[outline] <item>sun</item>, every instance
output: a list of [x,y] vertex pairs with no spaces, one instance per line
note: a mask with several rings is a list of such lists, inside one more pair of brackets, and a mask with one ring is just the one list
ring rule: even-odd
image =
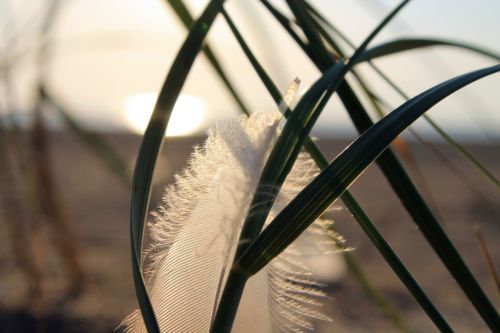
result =
[[[205,119],[206,115],[206,107],[204,101],[200,98],[196,96],[181,94],[177,100],[171,115],[166,132],[166,136],[186,136],[195,133],[200,130]],[[124,105],[124,115],[125,121],[128,127],[135,132],[140,134],[144,133],[148,123],[158,95],[154,93],[139,93],[131,96],[126,99]]]

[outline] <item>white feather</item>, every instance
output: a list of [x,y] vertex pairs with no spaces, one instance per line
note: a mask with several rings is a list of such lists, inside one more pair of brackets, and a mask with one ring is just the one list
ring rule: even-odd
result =
[[[208,332],[218,300],[233,259],[240,230],[247,213],[262,169],[279,132],[278,124],[282,118],[281,113],[272,111],[223,121],[210,130],[206,141],[201,148],[196,148],[186,170],[176,178],[176,183],[167,189],[163,204],[155,214],[155,221],[150,227],[152,244],[146,254],[145,274],[147,288],[160,328],[162,332]],[[247,282],[234,322],[233,332],[300,332],[314,329],[313,320],[330,320],[321,310],[324,294],[304,261],[306,252],[322,253],[333,248],[332,236],[337,237],[329,228],[331,220],[316,220],[308,230],[267,266]],[[318,170],[307,154],[301,153],[273,205],[268,222],[317,174]],[[124,320],[123,325],[126,332],[146,332],[140,312],[136,311]]]

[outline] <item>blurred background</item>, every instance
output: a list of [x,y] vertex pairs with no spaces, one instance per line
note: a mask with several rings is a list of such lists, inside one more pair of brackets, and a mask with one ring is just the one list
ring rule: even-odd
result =
[[[109,332],[137,306],[131,274],[128,222],[130,178],[144,129],[164,79],[187,31],[166,0],[0,0],[0,332]],[[404,136],[413,157],[404,159],[416,182],[437,213],[448,233],[497,307],[500,296],[486,260],[486,248],[495,267],[500,261],[499,233],[500,195],[497,187],[483,178],[424,122],[418,120],[413,129],[427,140],[424,145],[409,134]],[[376,167],[370,167],[351,190],[446,317],[461,331],[488,331],[414,226]],[[155,207],[165,185],[173,182],[173,174],[183,168],[193,145],[202,141],[206,128],[218,119],[238,114],[239,107],[205,57],[200,54],[177,102],[167,132],[167,138],[156,171],[151,208]],[[460,0],[420,0],[411,2],[372,44],[403,37],[428,37],[466,42],[500,54],[500,2],[492,0],[470,1]],[[495,175],[500,175],[500,100],[499,91],[500,77],[496,75],[477,82],[434,107],[429,113],[451,136],[463,145]],[[299,95],[318,78],[319,72],[258,1],[228,0],[226,7],[263,65],[283,92],[295,77],[302,79]],[[491,60],[460,50],[442,47],[407,52],[375,61],[410,97],[450,77],[493,64]],[[336,226],[376,287],[418,333],[435,329],[344,208],[336,215]],[[333,321],[325,332],[398,331],[341,266],[336,268],[338,274],[326,279],[331,300],[328,305]],[[222,19],[217,20],[207,39],[232,84],[251,112],[273,108],[273,102]],[[357,45],[398,1],[387,0],[367,1],[316,0],[311,2]],[[325,154],[332,159],[357,135],[341,104],[334,98],[313,129]],[[392,109],[404,101],[366,65],[359,65],[359,71]],[[194,18],[203,10],[207,0],[184,1]],[[271,1],[285,13],[289,13],[283,1]]]

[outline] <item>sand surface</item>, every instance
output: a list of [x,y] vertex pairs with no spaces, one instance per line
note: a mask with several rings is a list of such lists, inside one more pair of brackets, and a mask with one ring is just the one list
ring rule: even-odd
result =
[[[57,180],[57,189],[71,229],[85,275],[85,281],[81,295],[65,301],[61,301],[69,281],[58,245],[60,240],[55,235],[51,226],[41,219],[36,222],[41,231],[36,246],[38,257],[43,264],[43,301],[37,305],[39,315],[33,316],[26,308],[33,307],[32,300],[27,300],[27,287],[24,277],[13,259],[4,216],[0,222],[0,332],[108,332],[115,328],[125,316],[137,307],[131,273],[129,235],[129,188],[112,175],[95,156],[75,136],[65,133],[56,133],[51,136],[51,161]],[[500,268],[500,191],[479,175],[471,166],[445,145],[435,146],[453,163],[455,170],[449,167],[431,151],[420,145],[412,145],[411,150],[418,166],[410,165],[408,169],[415,178],[418,186],[430,201],[450,237],[494,304],[500,307],[500,298],[484,260],[479,243],[474,233],[474,226],[479,225],[495,264]],[[402,207],[378,168],[372,165],[352,186],[352,192],[447,320],[457,332],[488,332],[487,328],[440,262]],[[347,245],[354,248],[353,255],[375,286],[400,313],[415,332],[433,332],[437,330],[405,289],[346,209],[335,213],[336,228],[347,240]],[[396,332],[394,325],[386,319],[347,272],[341,277],[326,287],[329,293],[328,310],[334,321],[317,330],[323,332]],[[155,207],[164,185],[173,182],[172,174],[182,169],[192,147],[200,139],[171,139],[164,147],[155,178],[154,193],[151,206]],[[115,134],[104,136],[132,169],[141,139],[136,136]],[[472,145],[467,148],[498,177],[500,177],[500,146]],[[319,145],[328,157],[332,158],[346,146],[344,142],[320,139]],[[424,174],[425,182],[418,178],[418,173]]]

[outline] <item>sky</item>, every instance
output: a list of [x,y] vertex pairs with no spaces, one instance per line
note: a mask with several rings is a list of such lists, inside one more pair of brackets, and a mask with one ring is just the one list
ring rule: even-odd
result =
[[[66,107],[77,120],[91,129],[140,131],[171,64],[187,33],[168,6],[161,0],[64,0],[53,27],[51,56],[47,72],[48,87],[58,102]],[[394,38],[411,37],[448,38],[473,44],[500,53],[500,2],[495,0],[413,0],[375,40],[371,46]],[[229,0],[225,6],[252,48],[283,92],[296,76],[302,80],[300,94],[320,76],[301,51],[272,19],[258,1]],[[20,114],[26,114],[33,101],[33,89],[37,74],[36,51],[41,42],[37,31],[47,0],[1,0],[2,55],[9,55],[15,101]],[[450,133],[466,139],[500,141],[500,95],[500,74],[476,83],[436,106],[428,113]],[[451,48],[435,48],[388,57],[375,62],[410,95],[414,95],[444,80],[469,71],[494,64],[491,60]],[[202,55],[195,62],[193,71],[189,76],[174,114],[169,134],[182,135],[202,131],[217,119],[238,113],[238,109]],[[275,106],[222,20],[218,18],[208,37],[209,42],[235,86],[253,112],[270,109]],[[357,45],[398,1],[386,0],[310,0]],[[342,105],[335,98],[328,106],[315,128],[317,135],[336,136],[354,133]],[[358,68],[372,83],[372,87],[394,108],[404,102],[364,64]],[[207,0],[189,0],[188,4],[193,14],[198,15],[206,4]],[[432,136],[432,132],[424,122],[418,121],[417,130]],[[5,106],[5,96],[2,90],[0,101]],[[285,10],[281,1],[272,1]],[[8,44],[13,35],[17,42]]]

